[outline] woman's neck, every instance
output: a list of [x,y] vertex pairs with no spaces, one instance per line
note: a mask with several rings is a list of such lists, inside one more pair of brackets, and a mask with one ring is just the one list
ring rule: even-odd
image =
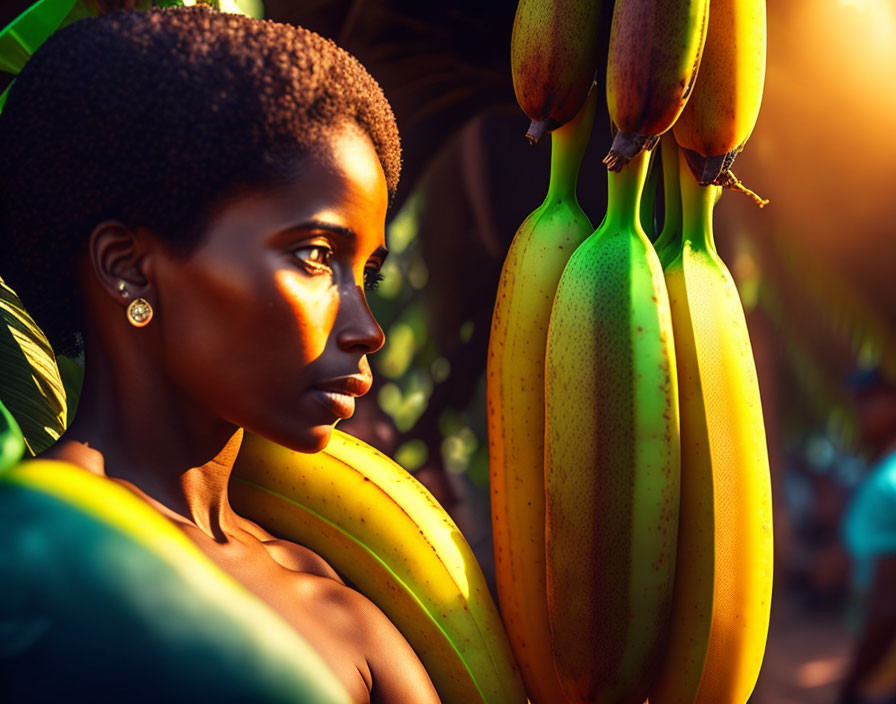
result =
[[93,472],[131,485],[164,508],[171,518],[186,520],[217,541],[224,542],[231,536],[239,534],[238,520],[229,503],[227,492],[228,481],[243,438],[242,429],[217,417],[207,409],[197,405],[158,370],[134,368],[127,355],[105,360],[99,348],[88,352],[84,382],[75,420],[56,444],[39,457],[68,460]]

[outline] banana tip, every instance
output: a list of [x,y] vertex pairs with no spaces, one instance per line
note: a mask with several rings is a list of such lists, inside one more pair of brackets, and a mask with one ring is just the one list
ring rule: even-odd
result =
[[548,120],[532,120],[525,136],[529,140],[530,144],[536,144],[539,140],[547,130],[548,126]]
[[607,169],[614,172],[619,172],[631,159],[611,149],[609,153],[603,158],[602,163],[606,165]]
[[604,158],[603,162],[610,171],[618,172],[633,158],[645,150],[652,150],[658,142],[659,137],[655,135],[648,135],[618,131],[614,135],[613,141],[608,155]]

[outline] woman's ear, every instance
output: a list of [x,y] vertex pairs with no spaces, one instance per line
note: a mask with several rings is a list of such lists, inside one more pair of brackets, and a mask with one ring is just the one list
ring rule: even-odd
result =
[[96,225],[89,238],[87,255],[93,272],[101,288],[115,300],[124,303],[139,297],[146,298],[150,296],[151,285],[148,276],[146,255],[149,248],[146,231],[141,229],[136,231],[115,220],[109,220]]

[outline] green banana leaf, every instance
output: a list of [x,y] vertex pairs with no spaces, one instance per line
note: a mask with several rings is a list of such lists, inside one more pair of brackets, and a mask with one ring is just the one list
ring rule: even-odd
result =
[[84,373],[83,367],[73,359],[64,355],[57,355],[56,359],[61,378],[62,383],[65,390],[67,413],[66,414],[66,428],[70,425],[74,417],[80,396]]
[[88,15],[89,11],[82,3],[75,0],[40,0],[23,12],[0,32],[0,70],[17,75],[34,52],[53,33],[60,27],[67,23]]
[[[31,455],[36,455],[52,445],[65,430],[69,415],[66,392],[55,355],[46,337],[25,309],[17,294],[0,278],[0,391],[0,400],[20,426],[26,446]],[[76,373],[68,364],[67,371],[73,390],[79,387]]]

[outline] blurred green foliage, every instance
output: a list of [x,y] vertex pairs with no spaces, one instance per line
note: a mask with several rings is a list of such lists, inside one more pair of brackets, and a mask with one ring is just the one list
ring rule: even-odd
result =
[[[383,349],[371,358],[375,374],[381,383],[377,395],[378,406],[391,419],[400,433],[413,436],[415,425],[426,410],[436,385],[453,382],[451,362],[440,353],[431,328],[432,322],[427,299],[428,270],[423,258],[420,231],[420,217],[425,195],[421,188],[417,193],[406,201],[387,227],[387,242],[390,252],[382,270],[383,278],[378,287],[368,298],[371,310],[385,331],[386,339]],[[444,410],[439,419],[441,463],[451,473],[465,474],[480,487],[488,484],[488,460],[485,411],[485,379],[483,373],[469,408]],[[412,436],[396,450],[395,459],[408,470],[415,471],[432,459],[426,442]],[[474,321],[466,321],[457,332],[462,343],[469,342],[474,330]]]

